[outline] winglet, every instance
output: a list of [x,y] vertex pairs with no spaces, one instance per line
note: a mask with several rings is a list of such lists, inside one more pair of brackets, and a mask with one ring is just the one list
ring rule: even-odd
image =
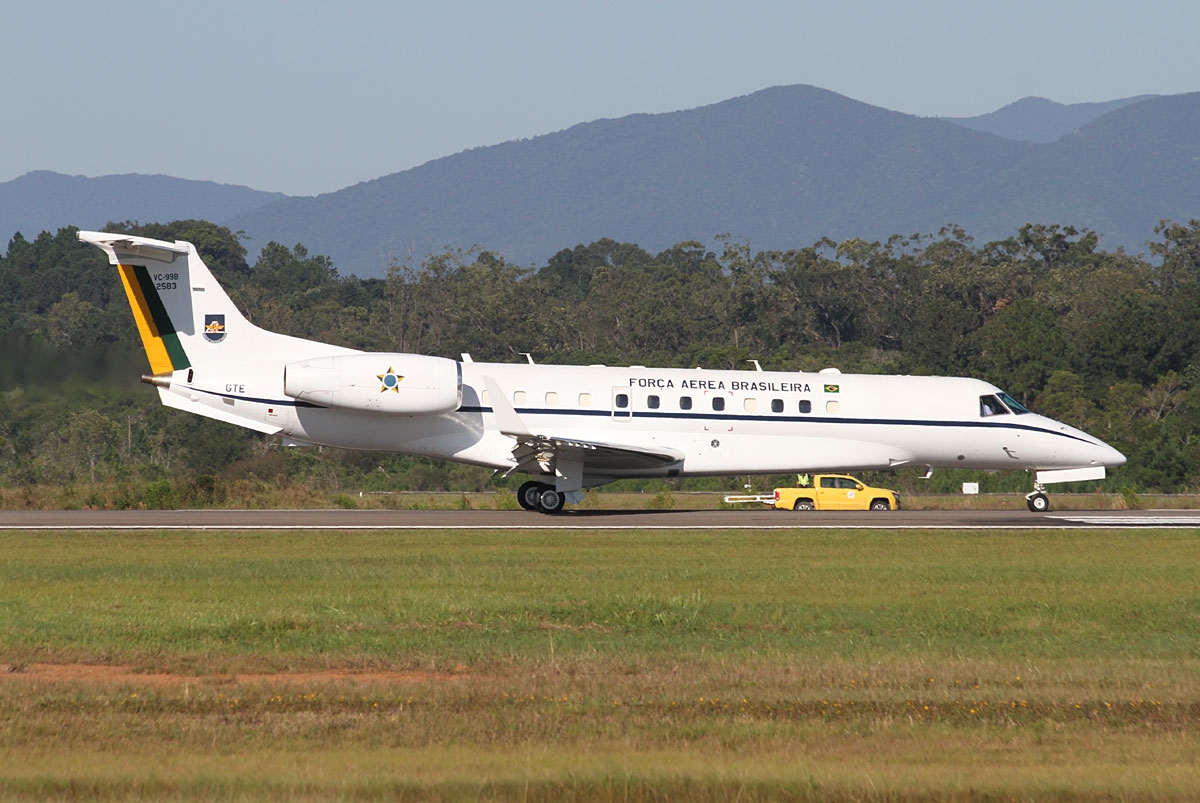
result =
[[532,434],[522,421],[496,380],[490,376],[484,376],[483,380],[488,393],[491,407],[501,433],[516,437],[532,437]]

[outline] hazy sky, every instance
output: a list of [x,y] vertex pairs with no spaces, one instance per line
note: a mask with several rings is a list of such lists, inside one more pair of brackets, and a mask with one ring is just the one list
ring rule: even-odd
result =
[[736,2],[515,0],[373,0],[175,3],[170,0],[14,0],[0,18],[0,59],[4,122],[0,151],[0,182],[39,168],[72,174],[159,173],[305,195],[335,190],[469,148],[547,133],[590,120],[698,107],[775,85],[809,83],[885,108],[923,116],[966,116],[984,113],[1031,94],[1069,103],[1200,90],[1200,3],[1177,0],[740,0]]

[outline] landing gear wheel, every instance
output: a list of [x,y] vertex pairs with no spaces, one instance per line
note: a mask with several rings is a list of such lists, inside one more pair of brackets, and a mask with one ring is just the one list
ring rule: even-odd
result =
[[1031,512],[1040,513],[1050,510],[1050,502],[1047,495],[1039,491],[1035,491],[1026,497],[1027,507]]
[[535,511],[539,509],[539,500],[541,493],[549,487],[541,482],[531,480],[521,485],[517,492],[516,497],[518,502],[522,508],[526,510]]
[[538,510],[543,513],[550,514],[555,514],[561,512],[565,504],[566,500],[565,494],[561,493],[552,487],[545,486],[538,499]]

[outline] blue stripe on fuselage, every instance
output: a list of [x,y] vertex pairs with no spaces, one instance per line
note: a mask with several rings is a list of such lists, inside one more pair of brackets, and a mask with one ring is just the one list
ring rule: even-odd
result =
[[[872,419],[814,416],[810,415],[763,415],[638,411],[614,411],[610,409],[590,410],[559,408],[517,408],[516,412],[521,415],[540,416],[580,416],[587,417],[656,419],[696,421],[797,423],[935,427],[940,428],[1007,429],[1048,434],[1090,444],[1095,442],[1071,434],[1013,422],[995,421],[951,421],[896,419]],[[463,406],[457,412],[472,413],[491,413],[493,408],[478,406]]]
[[[758,415],[644,411],[619,412],[616,416],[611,409],[527,408],[515,408],[518,415],[537,416],[571,416],[601,418],[630,418],[695,421],[797,423],[890,426],[910,426],[944,428],[1007,429],[1048,434],[1090,444],[1095,442],[1067,433],[1022,424],[999,421],[951,421],[896,419],[871,419],[815,416],[807,415]],[[330,409],[313,403],[289,398],[285,400],[249,397],[194,388],[193,391],[213,396],[260,404],[308,409]],[[480,414],[493,412],[492,408],[479,406],[463,406],[456,412]]]

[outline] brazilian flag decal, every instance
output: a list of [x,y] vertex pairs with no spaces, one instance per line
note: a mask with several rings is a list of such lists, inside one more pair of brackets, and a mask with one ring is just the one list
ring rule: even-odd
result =
[[840,393],[840,386],[835,384],[825,384],[823,387],[825,393]]
[[153,281],[146,267],[122,264],[118,267],[153,374],[160,374],[190,367],[190,363],[168,314],[159,297]]

